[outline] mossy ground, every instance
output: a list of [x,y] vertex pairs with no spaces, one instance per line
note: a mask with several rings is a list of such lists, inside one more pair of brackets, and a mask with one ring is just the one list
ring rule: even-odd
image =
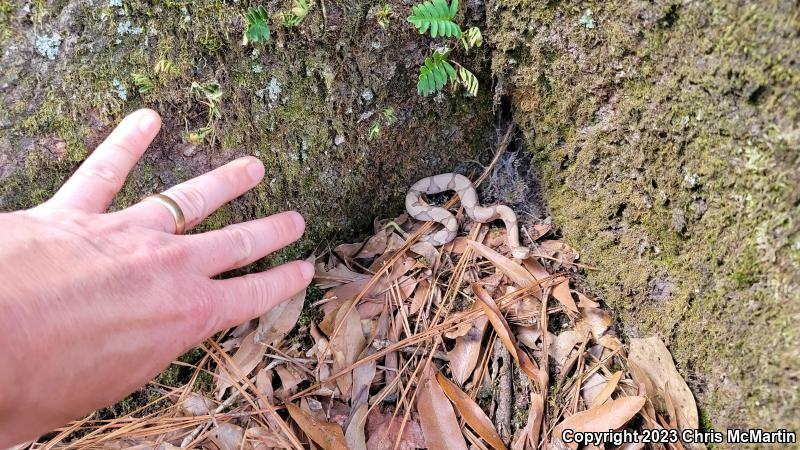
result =
[[720,1],[689,3],[665,2],[532,2],[521,0],[489,4],[490,41],[496,48],[492,67],[512,95],[516,119],[526,133],[528,145],[535,156],[549,206],[566,239],[582,252],[583,261],[600,269],[587,272],[585,281],[617,311],[628,337],[655,333],[664,338],[698,398],[705,417],[715,429],[738,426],[800,429],[798,387],[800,368],[800,269],[800,189],[800,95],[799,42],[796,38],[800,12],[793,2],[752,3]]

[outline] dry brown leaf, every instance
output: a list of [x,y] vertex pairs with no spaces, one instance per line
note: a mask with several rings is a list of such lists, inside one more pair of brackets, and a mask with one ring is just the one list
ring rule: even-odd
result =
[[594,372],[581,382],[581,395],[586,405],[591,406],[594,400],[602,391],[607,384],[608,380],[604,376],[597,372]]
[[635,364],[652,382],[654,387],[659,391],[657,409],[666,411],[666,406],[663,401],[663,395],[665,391],[665,385],[669,390],[669,395],[674,405],[680,429],[696,429],[700,426],[695,400],[688,386],[676,368],[669,351],[659,337],[654,336],[646,339],[632,339],[628,359],[629,363]]
[[598,308],[580,308],[582,318],[582,322],[586,323],[591,331],[592,335],[596,339],[600,338],[611,325],[613,320],[610,314],[602,309]]
[[292,448],[292,444],[286,439],[285,439],[281,433],[265,427],[253,427],[246,430],[245,435],[252,443],[254,440],[253,450],[285,449]]
[[[358,313],[354,311],[349,314],[345,314],[349,308],[350,302],[344,304],[337,310],[333,330],[340,327],[339,332],[330,342],[330,348],[333,358],[333,371],[337,372],[351,365],[366,346],[366,340],[363,332],[360,318]],[[343,398],[350,399],[352,384],[352,372],[351,372],[337,378],[336,381]]]
[[424,258],[429,266],[431,266],[435,263],[439,255],[439,251],[429,242],[425,241],[421,241],[413,244],[410,248],[412,252]]
[[[403,423],[403,418],[392,414],[391,412],[385,412],[381,411],[380,407],[375,407],[369,414],[367,420],[367,432],[369,437],[367,443],[367,450],[394,450],[394,444],[397,439],[400,428]],[[412,418],[405,422],[397,450],[410,450],[427,447],[422,430],[418,422]]]
[[[363,294],[361,302],[359,305],[360,314],[364,311],[362,309],[363,303],[372,301],[383,304],[388,297],[392,285],[395,281],[399,284],[401,296],[401,300],[407,299],[412,293],[417,282],[414,278],[401,275],[397,277],[388,277],[384,276],[368,290]],[[368,277],[343,284],[332,288],[325,293],[322,303],[321,308],[326,317],[343,304],[353,299],[364,291],[370,280]],[[362,318],[372,317],[371,313],[362,314]]]
[[665,385],[664,393],[664,397],[666,409],[669,419],[668,428],[674,429],[678,429],[677,418],[676,410],[671,398],[668,385],[668,381]]
[[[364,278],[345,283],[334,287],[326,292],[324,298],[325,302],[322,306],[323,311],[326,315],[333,309],[339,306],[343,303],[351,300],[363,291],[369,282],[369,278]],[[374,293],[374,289],[372,289],[363,296],[366,300],[372,297],[370,294]]]
[[253,331],[243,339],[241,345],[231,359],[231,362],[225,364],[226,369],[222,369],[218,368],[219,377],[217,380],[217,399],[221,399],[228,388],[240,381],[242,377],[248,376],[262,360],[267,348],[266,346],[255,341],[257,331]]
[[188,416],[193,416],[208,415],[215,409],[214,404],[211,400],[198,393],[193,392],[186,396],[186,397],[180,404],[180,410],[183,415]]
[[653,382],[646,373],[635,361],[628,360],[627,365],[633,379],[639,389],[643,390],[648,399],[654,399],[658,396],[658,391]]
[[417,286],[413,294],[413,295],[409,311],[409,314],[412,315],[417,313],[427,301],[431,293],[431,284],[430,280],[426,279],[422,279],[418,281]]
[[[551,438],[561,440],[564,429],[568,429],[578,432],[605,432],[621,428],[641,410],[645,402],[645,398],[637,396],[619,398],[606,402],[601,405],[572,415],[563,420],[553,431]],[[567,446],[573,449],[577,448],[577,444],[573,443]]]
[[222,423],[215,427],[209,437],[210,440],[221,450],[240,450],[244,437],[244,430],[239,426],[229,423]]
[[416,396],[416,405],[419,413],[421,425],[425,439],[428,448],[434,450],[467,450],[466,443],[462,434],[453,408],[438,382],[434,379],[433,370],[427,366],[427,370],[423,372]]
[[530,257],[522,261],[525,268],[535,279],[540,280],[549,277],[550,275],[549,273],[535,257]]
[[606,334],[595,340],[597,343],[610,350],[615,351],[622,350],[623,346],[619,339],[609,334]]
[[289,414],[299,427],[308,437],[325,450],[338,450],[347,448],[347,446],[341,426],[335,423],[319,420],[292,403],[286,403],[285,405]]
[[[448,330],[443,334],[446,338],[451,339],[455,339],[462,336],[466,335],[470,331],[473,326],[473,320],[465,320],[465,321],[458,323],[457,326]],[[473,304],[473,309],[477,308],[480,309],[479,305],[476,303]]]
[[538,324],[533,325],[519,326],[515,327],[517,341],[532,350],[538,350],[537,342],[541,336],[541,330]]
[[220,346],[225,352],[230,352],[239,347],[241,344],[242,339],[255,329],[256,325],[256,320],[251,320],[239,325],[232,330],[224,342]]
[[363,402],[354,410],[350,417],[350,421],[345,430],[345,439],[348,450],[367,450],[365,427],[365,420],[369,409],[367,403]]
[[543,223],[539,224],[535,224],[526,228],[531,239],[535,241],[539,239],[546,234],[552,230],[552,225],[547,223]]
[[386,251],[390,231],[386,229],[381,229],[368,239],[364,245],[355,256],[357,258],[366,259],[371,258],[377,255],[382,254]]
[[333,249],[334,253],[340,258],[345,260],[353,258],[358,251],[363,247],[364,243],[362,242],[356,242],[354,243],[347,243],[341,244],[337,246]]
[[[554,282],[559,284],[555,284],[552,291],[552,296],[558,300],[567,310],[577,314],[578,309],[572,297],[571,291],[569,288],[569,281],[565,278],[559,276]],[[557,280],[564,280],[560,282]]]
[[385,253],[384,255],[388,255],[391,254],[398,249],[402,247],[405,243],[405,239],[397,234],[395,233],[390,233]]
[[[470,377],[477,363],[480,356],[481,344],[488,320],[487,316],[482,316],[472,321],[466,322],[469,326],[468,331],[462,336],[455,338],[455,345],[452,350],[448,352],[449,362],[450,369],[454,378],[458,384],[463,385]],[[472,309],[481,307],[476,303]]]
[[[373,360],[355,367],[352,372],[353,376],[353,383],[351,405],[351,412],[347,420],[345,431],[345,437],[349,450],[366,450],[366,444],[365,423],[368,411],[369,389],[376,375],[376,361]],[[375,351],[368,346],[359,357],[363,359],[367,357]]]
[[493,299],[481,286],[476,283],[471,283],[472,289],[479,301],[478,303],[484,308],[485,313],[493,327],[495,332],[509,352],[529,378],[533,381],[539,380],[539,369],[526,353],[520,349],[512,332],[507,322]]
[[[351,404],[354,409],[363,403],[367,403],[369,395],[369,388],[376,374],[376,368],[377,364],[375,360],[361,364],[353,369],[353,383]],[[368,346],[361,355],[361,358],[365,358],[376,351]]]
[[507,244],[507,232],[504,228],[502,229],[490,229],[489,231],[481,241],[485,245],[491,248],[495,248],[500,247]]
[[298,385],[303,382],[306,378],[305,374],[291,364],[283,364],[278,366],[274,369],[281,381],[281,386],[279,390],[275,392],[275,396],[282,399],[294,394]]
[[343,264],[340,263],[329,269],[326,268],[324,263],[317,263],[315,266],[315,274],[313,280],[316,286],[321,289],[326,289],[355,281],[361,279],[370,279],[369,275],[362,274],[354,272],[349,269]]
[[551,339],[550,351],[550,355],[559,367],[565,363],[569,355],[575,347],[577,345],[583,342],[585,335],[575,330],[568,330],[561,333],[553,339]]
[[[274,392],[272,384],[272,371],[265,368],[263,368],[256,374],[256,386],[258,393],[258,397],[257,401],[260,408],[263,409],[267,409],[272,404],[274,404]],[[271,416],[268,416],[268,419],[275,419]],[[265,404],[265,400],[269,402],[269,405]]]
[[451,400],[461,416],[472,429],[485,441],[496,449],[501,449],[505,450],[506,448],[500,436],[497,432],[492,422],[478,404],[456,385],[445,377],[442,373],[436,373],[436,379],[447,397]]
[[277,341],[282,339],[286,334],[294,328],[301,313],[305,299],[306,290],[304,289],[292,298],[276,305],[270,311],[259,317],[258,327],[255,338],[256,342],[268,344],[273,344]]
[[527,422],[525,426],[516,437],[512,443],[512,450],[524,450],[525,448],[538,449],[539,438],[544,412],[544,402],[543,397],[540,393],[531,392],[531,399]]
[[591,407],[595,407],[603,404],[606,400],[610,399],[618,384],[622,377],[623,373],[622,371],[616,371],[606,383],[602,390],[592,399],[591,403]]
[[571,264],[579,258],[579,254],[572,247],[560,240],[546,240],[538,243],[540,248],[543,253],[555,259],[564,264]]
[[462,255],[467,247],[467,242],[469,238],[462,236],[457,236],[454,240],[442,246],[442,250],[446,252],[452,253],[454,255]]
[[536,282],[535,278],[523,267],[519,264],[484,245],[478,242],[472,240],[468,240],[468,244],[479,254],[491,262],[510,279],[520,287],[524,287]]
[[578,291],[573,291],[578,297],[579,301],[577,306],[580,308],[596,308],[600,307],[600,304],[592,300],[584,294]]

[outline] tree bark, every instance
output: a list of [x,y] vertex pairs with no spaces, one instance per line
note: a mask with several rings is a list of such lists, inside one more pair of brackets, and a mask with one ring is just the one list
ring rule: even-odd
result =
[[510,0],[487,4],[488,39],[494,50],[492,67],[504,91],[512,97],[513,110],[541,176],[545,199],[565,238],[582,253],[582,261],[600,269],[586,272],[585,283],[617,311],[627,337],[659,334],[666,342],[699,401],[706,426],[800,429],[796,379],[800,364],[800,312],[799,163],[800,70],[798,66],[800,13],[796,2],[680,1],[610,1],[588,6],[572,2]]

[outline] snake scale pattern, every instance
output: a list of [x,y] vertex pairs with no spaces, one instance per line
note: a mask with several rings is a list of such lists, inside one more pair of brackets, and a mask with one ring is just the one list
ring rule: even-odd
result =
[[504,205],[489,206],[485,207],[480,205],[477,193],[471,181],[465,176],[454,173],[445,173],[424,178],[413,184],[406,195],[405,203],[406,209],[410,216],[418,220],[436,222],[442,224],[444,228],[425,238],[434,246],[441,246],[451,241],[456,237],[458,230],[458,223],[455,217],[446,209],[428,204],[422,199],[422,194],[435,194],[447,191],[455,191],[458,195],[466,213],[470,218],[478,222],[485,223],[498,219],[502,219],[507,229],[508,245],[514,258],[527,258],[529,254],[529,248],[520,245],[517,218],[512,209]]

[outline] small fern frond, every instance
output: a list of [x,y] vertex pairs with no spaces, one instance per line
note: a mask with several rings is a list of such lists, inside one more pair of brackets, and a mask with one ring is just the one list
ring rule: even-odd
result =
[[383,5],[376,11],[375,16],[377,22],[382,29],[386,30],[389,26],[392,13],[392,9],[390,4],[387,3]]
[[447,60],[447,55],[435,50],[433,55],[425,59],[424,65],[420,67],[419,78],[417,88],[420,95],[427,96],[431,94],[442,90],[447,83],[448,79],[453,82],[457,82],[457,74],[454,68]]
[[460,38],[462,34],[460,28],[453,20],[458,11],[458,0],[452,0],[448,7],[447,0],[429,0],[412,6],[412,15],[407,18],[407,21],[413,24],[418,30],[421,35],[428,31],[432,37],[453,37]]
[[308,14],[313,4],[308,0],[296,0],[289,13],[285,13],[283,16],[283,22],[286,27],[293,27],[299,25]]
[[389,126],[393,125],[397,120],[397,118],[394,107],[388,107],[383,110],[382,115],[383,115],[384,123]]
[[368,138],[368,142],[378,138],[379,137],[381,133],[381,129],[380,124],[376,121],[374,121],[371,126],[369,130]]
[[175,64],[168,60],[161,58],[155,65],[153,71],[157,74],[163,74],[172,76],[180,74],[180,70]]
[[256,43],[268,41],[270,37],[269,18],[268,11],[262,6],[256,7],[249,7],[245,14],[247,26],[243,36],[243,45],[246,45],[251,42]]
[[146,94],[154,90],[155,85],[151,78],[144,74],[140,74],[134,73],[131,74],[133,82],[137,87],[138,92],[141,94]]
[[220,107],[220,103],[223,93],[218,82],[212,81],[213,82],[201,83],[193,82],[191,86],[191,92],[201,98],[201,103],[207,106],[208,110],[209,123],[210,125],[213,121],[222,117],[222,113]]
[[184,133],[184,140],[189,143],[196,145],[202,144],[207,138],[212,137],[213,140],[214,131],[212,127],[207,126],[198,129],[192,132],[188,132]]
[[479,28],[473,26],[463,33],[461,39],[464,46],[467,51],[474,47],[480,47],[483,42],[482,34]]
[[472,72],[461,66],[459,66],[458,75],[458,83],[463,86],[466,90],[469,96],[476,96],[478,91],[479,83],[478,79]]

